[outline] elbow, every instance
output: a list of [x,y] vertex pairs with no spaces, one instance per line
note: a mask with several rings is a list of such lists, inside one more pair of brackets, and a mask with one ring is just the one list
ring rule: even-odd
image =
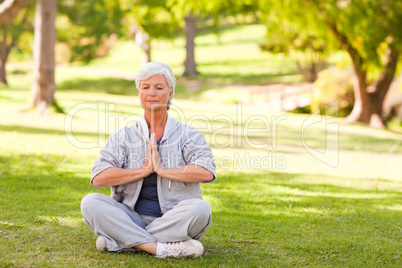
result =
[[100,187],[100,186],[97,181],[97,180],[94,179],[92,182],[92,185],[96,187]]
[[92,179],[91,184],[96,187],[101,187],[103,186],[100,181],[98,175],[96,176]]
[[204,183],[212,182],[215,178],[215,177],[213,173],[208,171],[208,175],[207,173],[206,176],[204,178]]

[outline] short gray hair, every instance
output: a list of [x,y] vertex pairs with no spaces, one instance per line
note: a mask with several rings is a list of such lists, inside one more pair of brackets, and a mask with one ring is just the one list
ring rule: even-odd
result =
[[[171,69],[167,64],[160,62],[149,62],[145,64],[139,69],[139,70],[136,75],[135,80],[136,87],[139,92],[140,88],[140,85],[141,81],[146,80],[152,76],[157,75],[162,75],[166,78],[170,91],[173,91],[172,98],[173,98],[175,92],[176,80],[176,79]],[[167,106],[168,110],[169,109],[171,102],[171,100],[169,100]]]

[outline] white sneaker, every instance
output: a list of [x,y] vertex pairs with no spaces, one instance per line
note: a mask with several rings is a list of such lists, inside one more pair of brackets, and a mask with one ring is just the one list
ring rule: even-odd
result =
[[102,252],[107,251],[107,244],[105,238],[103,236],[99,236],[96,241],[96,248],[100,251]]
[[199,241],[195,240],[187,240],[187,241],[172,243],[163,243],[164,247],[161,255],[156,257],[163,258],[171,257],[180,258],[184,257],[195,258],[200,256],[203,254],[204,250],[203,246]]

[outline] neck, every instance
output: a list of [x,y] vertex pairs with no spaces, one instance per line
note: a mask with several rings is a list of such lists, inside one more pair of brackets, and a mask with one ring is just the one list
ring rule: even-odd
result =
[[145,111],[144,116],[147,123],[149,129],[149,133],[154,133],[158,132],[163,134],[164,128],[166,124],[167,118],[167,110],[163,110],[161,111]]

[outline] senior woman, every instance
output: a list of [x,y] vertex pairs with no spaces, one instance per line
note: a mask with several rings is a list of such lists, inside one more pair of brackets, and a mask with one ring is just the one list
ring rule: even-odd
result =
[[216,179],[215,166],[211,150],[201,132],[170,117],[168,112],[174,92],[176,80],[169,66],[160,62],[150,62],[141,67],[136,77],[136,85],[145,116],[132,125],[121,129],[111,136],[92,169],[91,184],[97,187],[111,186],[111,197],[95,193],[85,196],[81,203],[81,209],[85,223],[98,237],[95,245],[99,251],[144,251],[161,258],[172,257],[197,257],[203,255],[204,249],[198,239],[205,233],[211,222],[211,208],[202,198],[200,183],[210,182]]

